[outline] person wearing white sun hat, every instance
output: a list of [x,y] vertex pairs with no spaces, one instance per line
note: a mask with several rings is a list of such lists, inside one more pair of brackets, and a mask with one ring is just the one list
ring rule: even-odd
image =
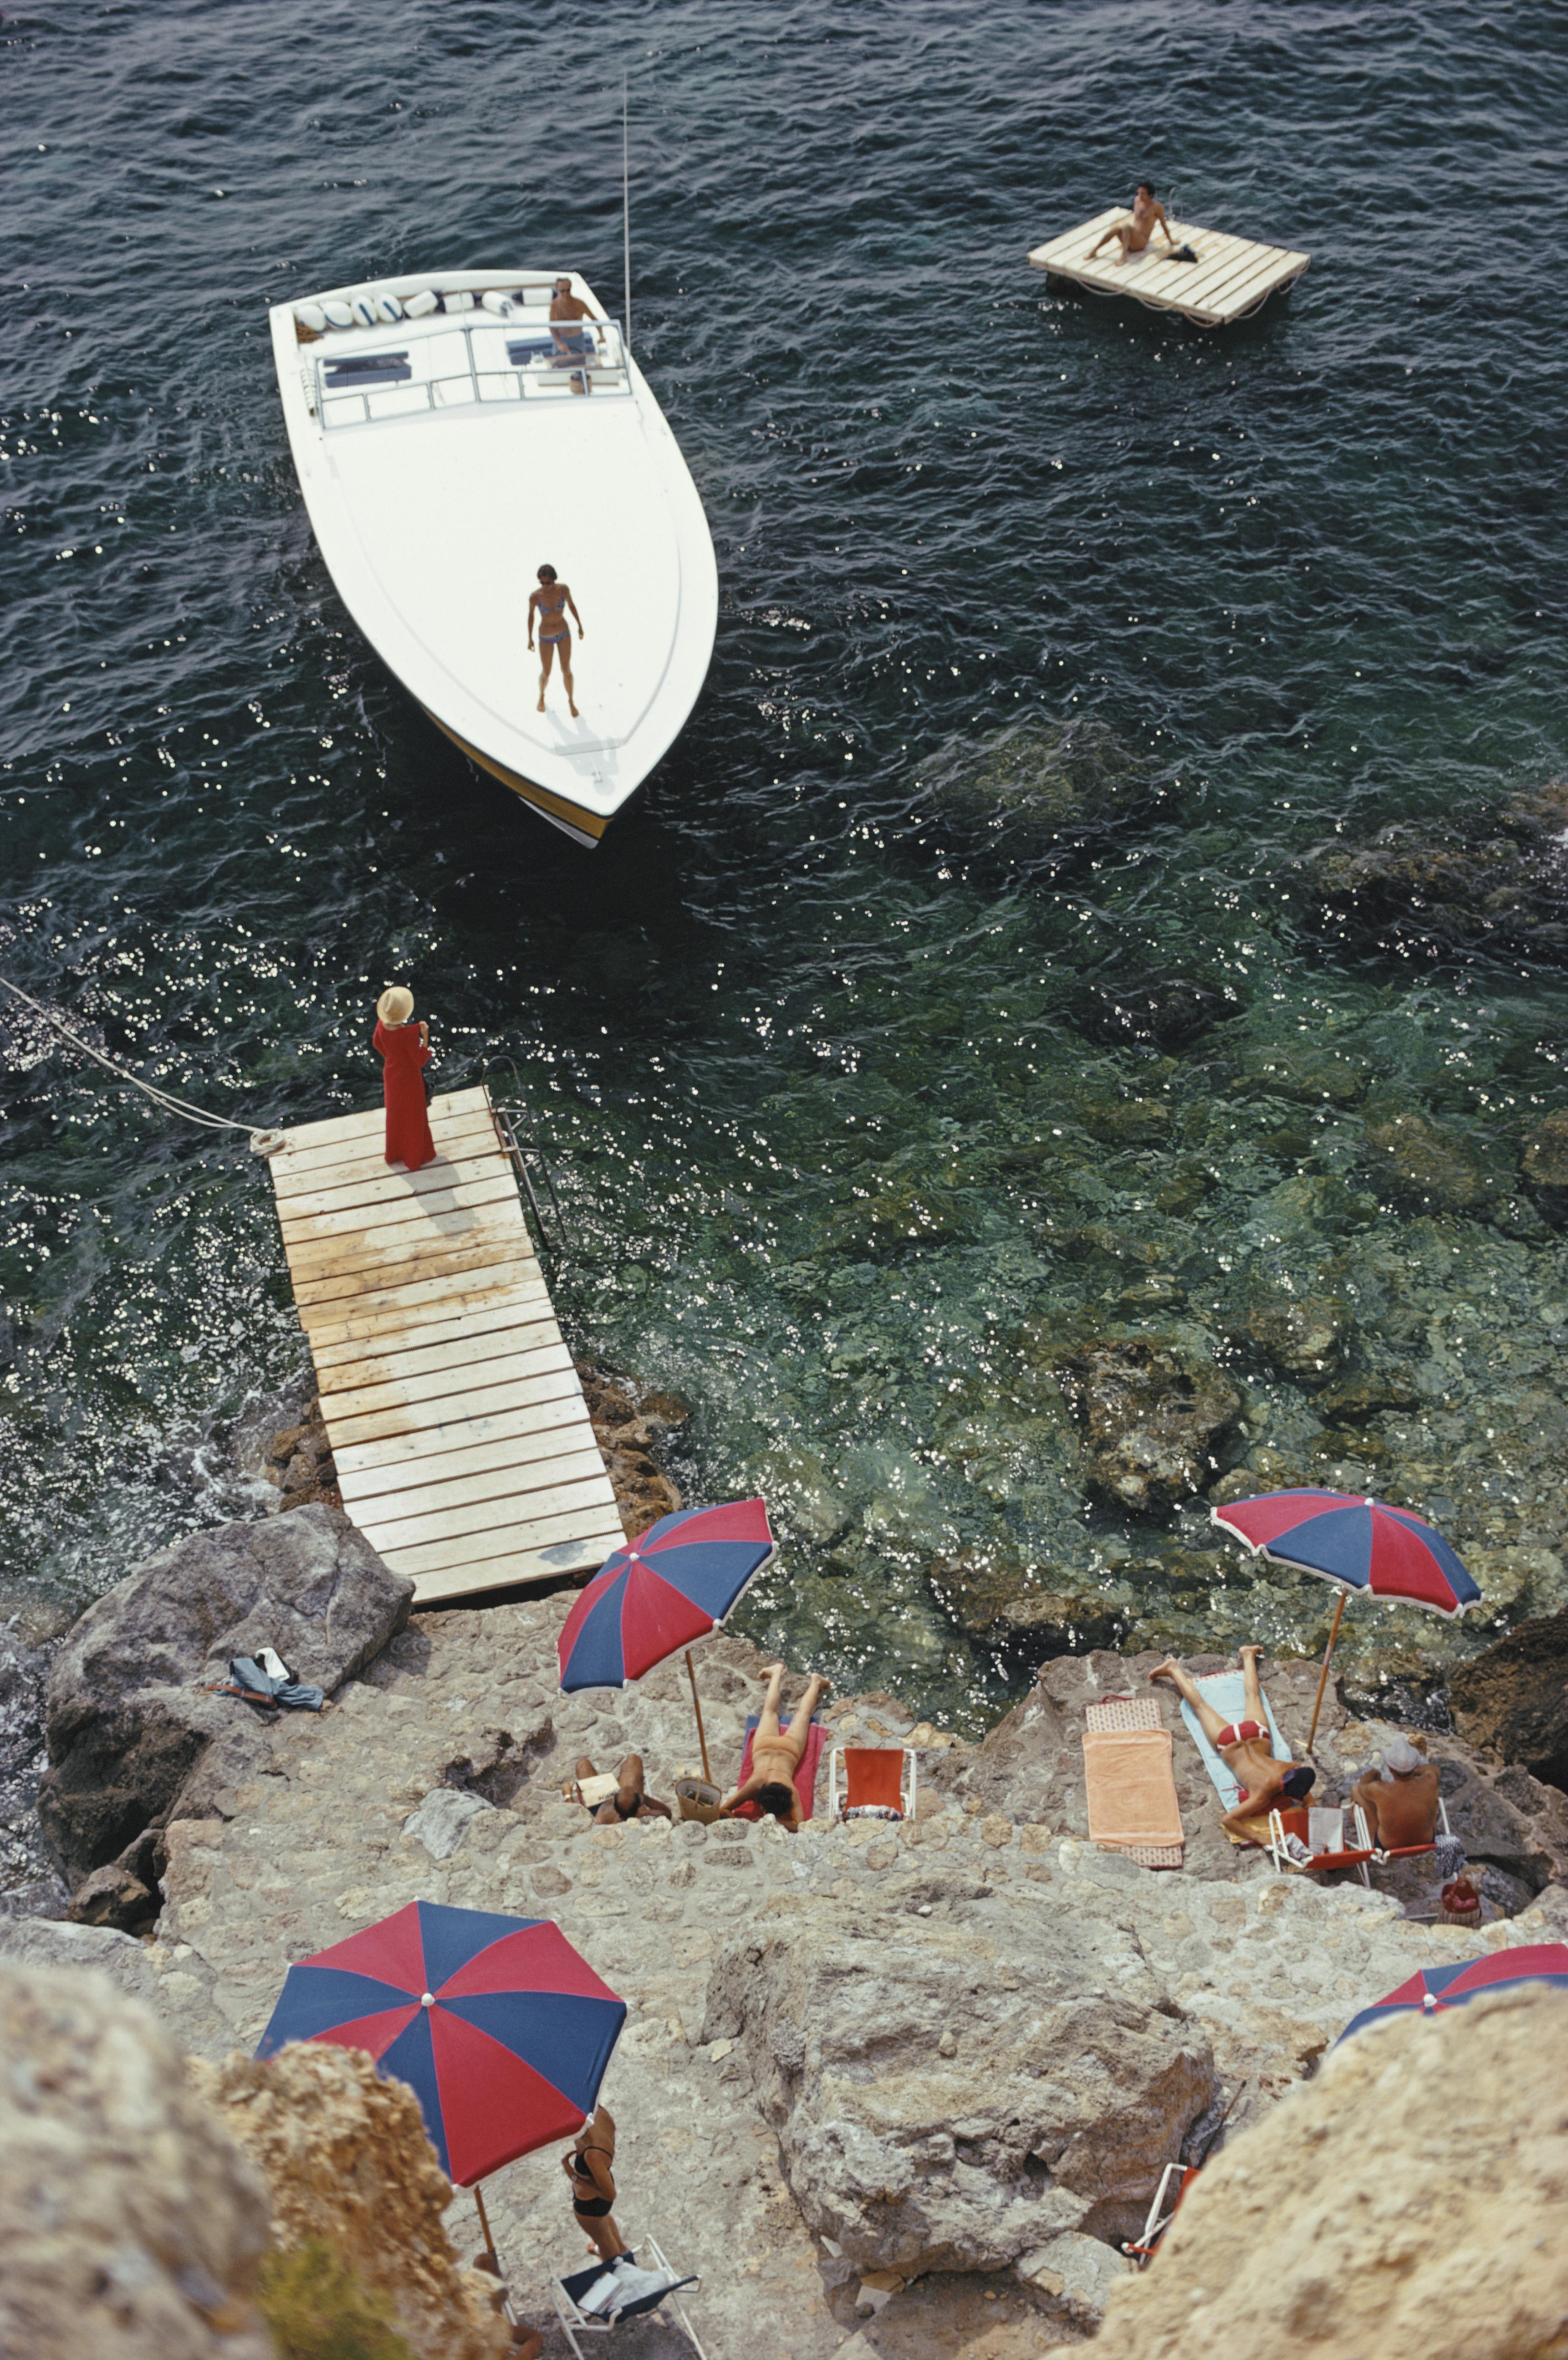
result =
[[428,1022],[412,1023],[414,996],[406,987],[393,986],[383,991],[376,1004],[377,1021],[372,1043],[383,1057],[386,1117],[385,1162],[414,1171],[435,1158],[421,1071],[430,1059]]

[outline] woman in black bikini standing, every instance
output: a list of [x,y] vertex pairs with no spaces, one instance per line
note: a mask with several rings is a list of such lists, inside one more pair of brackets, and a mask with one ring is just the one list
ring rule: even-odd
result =
[[561,2160],[572,2187],[574,2214],[594,2248],[606,2262],[627,2250],[611,2212],[616,2191],[611,2168],[615,2155],[615,2125],[607,2109],[602,2103],[573,2143],[572,2150]]
[[529,596],[527,647],[533,650],[537,609],[541,665],[538,712],[544,713],[546,690],[553,657],[559,650],[561,674],[572,716],[578,718],[570,652],[571,637],[565,617],[568,608],[577,625],[579,638],[586,636],[570,588],[558,581],[555,568],[546,563],[538,569],[539,588]]

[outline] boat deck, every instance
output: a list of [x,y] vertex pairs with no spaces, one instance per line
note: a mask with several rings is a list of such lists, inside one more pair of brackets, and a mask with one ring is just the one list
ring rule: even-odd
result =
[[269,1164],[298,1312],[312,1353],[322,1412],[346,1513],[391,1568],[414,1578],[416,1604],[595,1570],[625,1537],[615,1495],[524,1220],[515,1172],[483,1087],[436,1096],[429,1109],[437,1158],[417,1173],[385,1164],[383,1109],[294,1127]]
[[1279,289],[1291,283],[1309,268],[1310,256],[1181,223],[1170,224],[1175,241],[1190,245],[1199,258],[1196,263],[1171,262],[1163,246],[1155,244],[1123,264],[1116,245],[1106,246],[1091,261],[1088,251],[1109,226],[1130,218],[1126,207],[1117,206],[1029,252],[1028,261],[1041,270],[1099,293],[1127,295],[1151,308],[1172,311],[1200,325],[1217,326],[1247,316]]

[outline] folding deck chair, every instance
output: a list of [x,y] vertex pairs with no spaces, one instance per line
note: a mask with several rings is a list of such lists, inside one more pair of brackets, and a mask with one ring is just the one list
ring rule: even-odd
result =
[[[560,2324],[577,2360],[586,2360],[579,2338],[583,2335],[607,2335],[624,2321],[649,2314],[666,2304],[701,2360],[708,2357],[679,2295],[685,2289],[701,2286],[698,2275],[678,2276],[655,2237],[648,2234],[640,2241],[648,2261],[641,2267],[665,2277],[670,2283],[602,2310],[586,2311],[582,2307],[605,2278],[609,2267],[601,2261],[551,2281],[550,2289]],[[637,2256],[629,2248],[626,2259],[635,2264]]]
[[1121,2248],[1138,2268],[1145,2267],[1180,2208],[1188,2186],[1198,2175],[1200,2165],[1188,2166],[1177,2161],[1166,2165],[1158,2184],[1141,2235],[1138,2240],[1123,2243]]
[[[1277,1869],[1286,1873],[1318,1874],[1355,1866],[1365,1885],[1371,1885],[1370,1867],[1438,1852],[1438,1842],[1384,1850],[1375,1845],[1363,1806],[1355,1803],[1349,1807],[1355,1840],[1347,1846],[1343,1838],[1344,1810],[1301,1807],[1269,1812],[1269,1838],[1267,1847]],[[1440,1796],[1439,1809],[1443,1839],[1454,1841],[1445,1805]],[[1292,1857],[1287,1841],[1293,1836],[1306,1847],[1307,1859]]]
[[[918,1787],[918,1756],[909,1748],[846,1746],[834,1748],[829,1757],[828,1816],[831,1822],[866,1817],[897,1820],[915,1817]],[[838,1799],[841,1766],[844,1783],[844,1802]]]
[[[1374,1855],[1369,1842],[1362,1841],[1366,1823],[1358,1808],[1355,1816],[1361,1823],[1353,1844],[1345,1843],[1343,1809],[1298,1807],[1271,1809],[1269,1815],[1269,1841],[1267,1848],[1277,1870],[1286,1874],[1317,1874],[1355,1867],[1364,1885],[1371,1885],[1367,1864]],[[1305,1851],[1306,1858],[1296,1857],[1289,1847],[1291,1837]]]

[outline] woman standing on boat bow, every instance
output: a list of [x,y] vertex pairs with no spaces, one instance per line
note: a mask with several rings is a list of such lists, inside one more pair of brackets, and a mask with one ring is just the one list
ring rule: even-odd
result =
[[554,653],[559,650],[561,673],[572,718],[580,717],[575,704],[570,651],[571,638],[565,617],[568,608],[576,623],[580,639],[585,635],[570,587],[559,582],[554,567],[545,563],[537,570],[539,587],[531,595],[528,607],[528,647],[533,650],[536,610],[538,614],[541,665],[538,712],[546,711],[545,695]]

